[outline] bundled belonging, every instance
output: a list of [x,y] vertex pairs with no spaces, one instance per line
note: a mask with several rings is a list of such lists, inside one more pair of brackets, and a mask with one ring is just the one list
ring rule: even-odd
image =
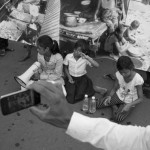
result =
[[0,35],[1,37],[6,39],[15,40],[20,36],[22,32],[20,31],[15,23],[10,21],[2,21],[0,24]]
[[25,22],[30,23],[32,19],[32,16],[29,14],[22,12],[21,12],[16,9],[14,9],[10,14],[10,16],[14,18]]

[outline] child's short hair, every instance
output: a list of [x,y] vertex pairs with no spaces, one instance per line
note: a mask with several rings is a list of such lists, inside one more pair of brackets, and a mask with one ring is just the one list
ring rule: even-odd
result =
[[89,47],[89,42],[83,39],[79,39],[76,43],[75,42],[74,49],[76,49],[80,47],[81,47],[82,52],[86,54],[88,53]]
[[133,29],[137,29],[139,27],[140,23],[139,21],[135,20],[131,22],[131,26]]
[[117,62],[117,66],[116,64],[118,71],[125,69],[129,69],[130,70],[134,69],[134,65],[130,57],[126,56],[120,56]]

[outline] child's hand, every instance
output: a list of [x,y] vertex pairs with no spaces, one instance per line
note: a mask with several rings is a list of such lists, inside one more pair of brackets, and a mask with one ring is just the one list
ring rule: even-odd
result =
[[87,59],[87,55],[85,55],[85,54],[81,52],[80,55],[83,59]]
[[135,44],[137,42],[134,40],[130,40],[130,42],[131,44]]
[[33,80],[39,80],[40,78],[40,74],[41,73],[38,72],[34,73],[34,75],[30,78]]
[[106,96],[108,97],[105,97],[104,105],[107,106],[109,105],[111,100],[111,96]]
[[124,112],[128,112],[130,110],[131,106],[130,104],[126,104],[123,108],[121,112],[123,113]]
[[71,84],[74,84],[74,81],[70,76],[69,81]]

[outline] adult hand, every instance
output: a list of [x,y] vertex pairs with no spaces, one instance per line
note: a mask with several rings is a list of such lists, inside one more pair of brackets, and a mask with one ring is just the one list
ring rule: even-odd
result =
[[49,103],[49,107],[45,110],[41,110],[35,106],[30,108],[31,113],[38,117],[41,121],[45,122],[57,127],[67,129],[68,126],[73,112],[66,100],[65,96],[64,96],[61,84],[56,83],[52,83],[44,81],[38,81],[26,87],[29,89],[35,90],[37,92],[41,94],[41,98],[45,100]]

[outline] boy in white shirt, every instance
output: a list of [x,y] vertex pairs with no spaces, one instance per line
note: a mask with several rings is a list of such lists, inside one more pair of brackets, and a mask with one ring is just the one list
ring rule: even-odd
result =
[[65,84],[66,92],[67,92],[67,96],[66,98],[69,103],[73,103],[72,104],[77,102],[83,100],[85,94],[86,94],[90,97],[94,95],[95,93],[95,91],[100,93],[103,94],[107,92],[107,89],[101,88],[97,86],[93,86],[92,80],[86,75],[87,71],[86,70],[86,66],[88,65],[92,67],[92,66],[98,68],[99,66],[99,64],[97,62],[87,55],[84,53],[87,53],[88,49],[88,42],[82,39],[79,39],[75,44],[74,48],[74,52],[67,55],[64,60],[64,70],[67,77]]

